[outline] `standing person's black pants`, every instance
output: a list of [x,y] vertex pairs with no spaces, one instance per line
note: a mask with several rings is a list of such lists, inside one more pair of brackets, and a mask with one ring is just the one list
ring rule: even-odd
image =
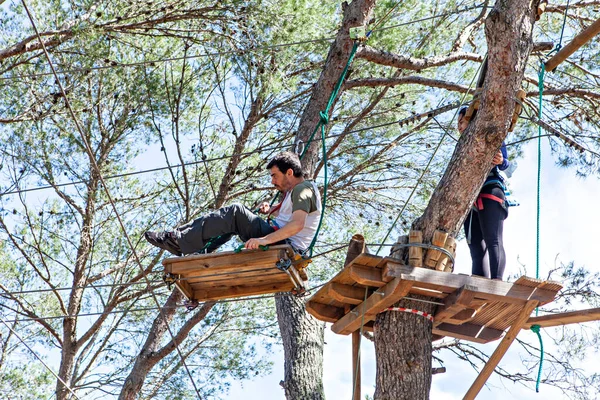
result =
[[[493,279],[502,279],[504,272],[506,261],[505,253],[503,245],[503,223],[507,216],[508,212],[502,203],[488,198],[480,198],[477,202],[482,209],[474,210],[470,211],[465,221],[464,226],[465,232],[468,239],[470,238],[469,247],[472,260],[472,274]],[[500,187],[494,187],[484,191],[487,193],[505,201],[504,192]]]

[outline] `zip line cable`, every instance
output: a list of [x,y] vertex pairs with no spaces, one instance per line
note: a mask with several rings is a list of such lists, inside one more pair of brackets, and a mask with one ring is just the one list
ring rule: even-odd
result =
[[[410,202],[413,196],[421,182],[421,181],[428,170],[434,158],[441,146],[448,132],[443,126],[438,123],[443,130],[443,135],[429,160],[428,164],[425,167],[407,199],[404,203],[402,207],[383,240],[376,253],[378,255],[389,236],[396,225],[399,219]],[[466,97],[472,86],[478,76],[480,71],[483,64],[480,64],[479,68],[473,77],[471,81],[469,86],[469,90],[463,96],[458,107],[457,108],[465,104]],[[456,110],[451,120],[452,122],[458,113],[458,110]]]
[[[289,138],[286,137],[272,141],[268,147],[264,147],[246,152],[235,153],[225,156],[209,158],[205,160],[194,161],[186,163],[160,167],[106,176],[104,178],[107,180],[120,178],[154,172],[156,172],[189,166],[198,165],[204,163],[219,161],[237,156],[246,156],[274,150],[281,149],[280,145],[269,146],[273,143],[281,143]],[[451,103],[451,104],[398,120],[357,129],[350,131],[337,134],[328,134],[325,139],[333,138],[354,133],[357,133],[377,128],[399,124],[405,124],[414,123],[424,117],[429,117],[429,115],[438,115],[457,107],[461,105],[460,103]],[[47,185],[21,189],[8,191],[4,192],[0,192],[0,197],[17,194],[48,189],[71,186],[81,184],[87,184],[88,180],[79,180],[79,181],[60,183],[53,185]]]
[[12,334],[16,336],[19,341],[33,354],[36,359],[42,363],[45,368],[57,379],[61,382],[61,383],[75,398],[79,400],[79,398],[66,382],[62,379],[45,363],[42,358],[38,356],[36,352],[25,342],[15,330],[10,327],[8,323],[9,321],[5,321],[0,315],[0,321],[10,330]]
[[[159,58],[154,60],[150,60],[130,63],[119,63],[113,60],[110,63],[110,65],[90,67],[74,68],[56,71],[59,74],[72,74],[78,72],[87,72],[117,68],[138,67],[148,65],[153,66],[154,64],[185,60],[190,59],[214,57],[226,55],[234,55],[260,51],[265,50],[269,50],[306,44],[324,42],[333,40],[336,37],[330,36],[328,37],[318,38],[279,44],[252,47],[248,49],[240,50],[232,50],[226,51],[175,57]],[[457,8],[452,11],[401,23],[391,26],[376,28],[372,32],[383,31],[443,17],[458,14],[482,7],[482,4],[473,6],[461,8]],[[0,81],[15,80],[21,80],[27,78],[35,78],[54,75],[52,71],[33,74],[26,74],[18,76],[0,76]]]
[[[146,280],[148,288],[162,319],[166,321],[166,319],[146,273],[142,265],[133,243],[121,218],[108,188],[102,176],[102,172],[98,166],[93,152],[71,106],[64,88],[55,69],[49,54],[38,30],[32,15],[27,6],[26,0],[22,0],[22,3],[43,50],[49,65],[55,77],[56,83],[59,87],[60,91],[64,98],[65,103],[78,130],[93,167],[96,171],[105,193],[110,203],[121,228],[144,279]],[[174,345],[180,357],[182,363],[189,377],[193,387],[199,399],[202,398],[190,371],[169,324],[165,324]]]

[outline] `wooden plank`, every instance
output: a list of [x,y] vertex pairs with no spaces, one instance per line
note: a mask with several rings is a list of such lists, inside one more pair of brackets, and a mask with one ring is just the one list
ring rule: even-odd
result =
[[365,300],[365,292],[367,289],[361,287],[346,285],[339,284],[335,282],[331,282],[328,286],[328,294],[334,299],[340,302],[344,303],[357,305],[361,303]]
[[387,263],[383,266],[382,270],[381,275],[382,273],[382,282],[383,280],[386,284],[387,283],[394,279],[393,277],[389,276],[388,271],[389,267]]
[[545,63],[546,71],[551,72],[561,63],[600,32],[600,19],[598,19],[572,39],[570,43],[563,47],[552,57]]
[[[279,250],[289,251],[288,255],[294,253],[290,245],[276,245],[274,246],[270,246],[268,250],[265,251],[261,250],[248,250],[244,249],[238,253],[234,251],[225,251],[206,254],[195,254],[178,257],[170,257],[163,260],[162,263],[165,267],[168,264],[187,263],[194,261],[216,260],[223,259],[227,260],[229,259],[233,259],[235,264],[235,259],[243,259],[251,255],[251,258],[262,258],[263,256],[270,257],[279,257]],[[227,265],[227,262],[223,263]]]
[[413,275],[415,280],[415,286],[421,288],[432,288],[438,290],[442,289],[451,292],[465,285],[476,286],[478,289],[477,298],[480,299],[497,301],[516,304],[523,304],[529,300],[535,300],[545,304],[552,301],[556,294],[555,290],[540,289],[533,287],[528,287],[505,282],[470,276],[444,273],[439,271],[431,270],[423,268],[414,268],[400,264],[391,259],[386,259],[390,266],[388,270],[388,276],[397,277],[404,275]]
[[194,291],[188,282],[184,280],[179,280],[175,282],[176,286],[187,299],[190,300],[194,299]]
[[538,317],[532,317],[528,319],[524,326],[525,329],[530,329],[532,325],[538,325],[544,328],[570,324],[587,322],[600,320],[600,308],[594,308],[592,309],[588,309],[556,314],[540,316]]
[[[424,263],[426,267],[431,268],[435,268],[439,258],[442,253],[438,250],[432,249],[428,249],[426,254]],[[432,245],[439,247],[444,247],[446,240],[448,236],[448,233],[442,231],[436,230],[434,233],[432,240]]]
[[[447,255],[442,253],[439,258],[435,268],[438,271],[450,272],[445,270],[447,268],[452,269],[452,263]],[[456,252],[457,242],[455,238],[448,236],[445,243],[444,248],[450,252],[454,257]]]
[[357,283],[366,286],[382,287],[386,284],[381,278],[381,271],[382,270],[352,263],[352,264],[348,266],[350,273],[350,277]]
[[516,321],[515,321],[483,368],[478,376],[462,400],[474,400],[487,380],[503,357],[506,352],[519,333],[523,326],[527,321],[532,311],[538,306],[539,302],[535,300],[529,300],[521,311]]
[[475,295],[477,288],[475,287],[466,285],[444,299],[444,306],[439,307],[434,317],[434,326],[436,326],[455,315],[469,306]]
[[397,278],[387,284],[372,294],[367,300],[356,307],[349,313],[333,324],[331,328],[333,332],[347,335],[360,328],[362,323],[372,320],[379,312],[395,303],[400,299],[408,294],[413,283],[409,276],[403,279]]
[[309,313],[319,320],[333,323],[337,321],[344,316],[344,309],[324,304],[309,300],[306,304],[306,309],[308,313]]
[[244,286],[233,286],[220,289],[196,290],[194,292],[194,296],[196,300],[200,301],[225,299],[271,293],[284,292],[292,290],[295,287],[288,281],[281,283]]
[[[418,247],[411,246],[409,249],[409,265],[412,267],[423,267],[423,253],[422,248]],[[422,232],[415,230],[411,230],[409,234],[409,243],[422,243]]]
[[352,334],[352,341],[353,379],[353,393],[352,400],[361,400],[361,381],[360,348],[361,336],[360,331],[354,331]]
[[195,290],[203,288],[209,289],[210,288],[233,286],[262,284],[272,282],[282,282],[291,281],[287,274],[279,272],[280,273],[266,273],[262,275],[238,276],[233,275],[225,279],[218,279],[201,281],[197,281],[191,277],[188,281]]
[[487,328],[476,324],[467,323],[460,325],[454,325],[446,323],[443,323],[432,329],[432,333],[439,335],[453,337],[458,339],[470,341],[482,344],[484,344],[501,338],[504,331],[491,328]]
[[234,280],[251,280],[257,278],[262,278],[282,276],[287,274],[275,268],[258,268],[260,269],[240,270],[236,272],[228,272],[210,273],[205,275],[185,274],[184,277],[190,284],[195,284],[202,283],[208,285],[212,283],[225,282],[230,282]]

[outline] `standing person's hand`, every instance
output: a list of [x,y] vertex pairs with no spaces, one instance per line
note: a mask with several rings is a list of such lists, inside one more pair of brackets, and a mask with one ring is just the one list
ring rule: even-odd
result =
[[270,206],[268,202],[262,202],[259,207],[259,212],[263,214],[267,214],[269,212],[270,208]]
[[498,151],[494,156],[493,160],[492,161],[494,165],[500,165],[503,163],[504,159],[501,151]]

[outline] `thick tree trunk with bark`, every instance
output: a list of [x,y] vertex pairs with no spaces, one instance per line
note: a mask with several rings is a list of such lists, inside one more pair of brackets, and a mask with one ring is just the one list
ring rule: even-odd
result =
[[286,399],[320,400],[325,398],[322,379],[323,369],[324,324],[306,313],[303,299],[290,296],[279,296],[276,301],[278,320],[284,347],[285,360],[284,367],[284,379],[281,384],[285,392]]
[[[322,380],[323,371],[322,367],[324,336],[324,324],[307,313],[302,299],[286,296],[276,297],[277,315],[284,347],[285,367],[283,386],[287,400],[325,399]],[[354,43],[349,36],[349,28],[366,25],[371,17],[376,0],[355,0],[351,4],[343,3],[343,22],[335,41],[330,48],[323,71],[313,90],[312,96],[304,111],[300,121],[296,141],[306,143],[319,121],[319,112],[325,110],[329,98],[349,58]],[[312,174],[319,158],[320,141],[317,135],[302,160],[303,167]]]
[[[435,230],[443,230],[453,235],[457,233],[468,210],[480,189],[482,183],[492,166],[492,159],[506,136],[515,105],[515,95],[521,85],[527,60],[532,48],[532,32],[537,4],[528,0],[499,0],[486,19],[485,28],[488,45],[489,66],[484,84],[480,110],[460,139],[444,175],[433,194],[423,216],[413,223],[413,228],[422,230],[424,242],[430,242]],[[376,400],[412,400],[429,399],[431,376],[431,322],[417,315],[387,312],[378,315],[375,327],[375,338],[377,359]],[[426,303],[404,300],[398,305],[428,312],[434,311],[433,306]]]
[[160,359],[155,358],[155,353],[167,329],[167,325],[172,321],[177,310],[176,304],[181,301],[183,297],[179,290],[173,289],[162,310],[154,321],[143,347],[138,355],[131,371],[124,383],[119,398],[121,400],[132,400],[136,399],[142,387],[148,373]]
[[[330,48],[323,70],[317,82],[314,86],[313,92],[300,120],[296,141],[306,143],[320,120],[319,112],[324,111],[327,105],[330,96],[349,58],[354,43],[349,36],[350,27],[366,26],[372,15],[376,0],[355,0],[350,4],[342,3],[343,13],[342,25],[336,37],[335,41]],[[316,134],[303,160],[303,164],[308,172],[314,171],[320,148],[320,139]]]

